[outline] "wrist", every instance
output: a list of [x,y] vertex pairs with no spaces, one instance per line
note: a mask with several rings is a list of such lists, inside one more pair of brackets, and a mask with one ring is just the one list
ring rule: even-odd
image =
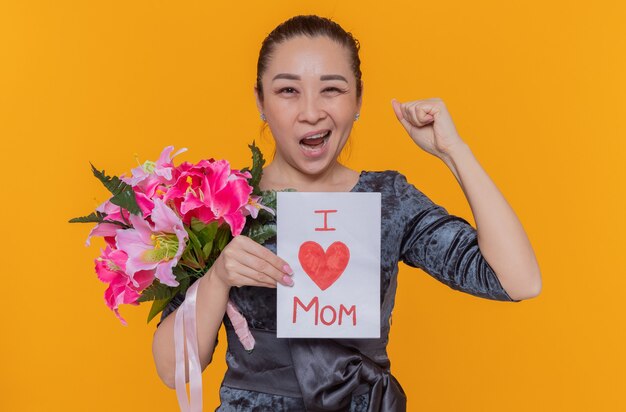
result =
[[230,290],[230,286],[224,283],[215,272],[215,265],[212,265],[207,271],[204,276],[199,280],[203,282],[203,286],[209,287],[213,290],[219,290],[228,295]]
[[462,141],[461,141],[450,147],[440,156],[441,160],[448,165],[454,165],[458,160],[460,158],[466,155],[468,152],[471,153],[471,150],[468,144]]
[[469,147],[465,142],[459,142],[459,143],[449,148],[440,158],[452,172],[458,182],[462,185],[461,178],[458,171],[458,165],[462,163],[464,158],[472,155],[471,149]]

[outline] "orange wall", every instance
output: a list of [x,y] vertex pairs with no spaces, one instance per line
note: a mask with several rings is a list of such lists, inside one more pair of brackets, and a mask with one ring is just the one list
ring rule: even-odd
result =
[[[533,244],[542,269],[543,291],[539,297],[517,304],[490,301],[453,291],[419,270],[402,266],[389,350],[393,372],[408,393],[410,411],[614,411],[626,408],[623,398],[625,358],[624,297],[626,267],[622,258],[626,226],[625,181],[626,14],[621,2],[601,0],[589,4],[530,0],[513,5],[503,1],[394,2],[328,1],[235,2],[91,1],[17,1],[0,3],[0,135],[5,156],[2,162],[4,234],[2,337],[0,341],[0,411],[175,411],[176,395],[159,381],[152,361],[151,342],[156,323],[145,324],[149,305],[121,307],[129,326],[123,327],[103,303],[104,285],[96,279],[92,265],[102,243],[86,248],[82,245],[91,226],[67,224],[69,218],[89,213],[107,194],[91,174],[88,161],[117,175],[135,166],[134,153],[142,160],[155,159],[166,144],[190,148],[179,160],[196,161],[204,157],[226,158],[239,168],[249,164],[248,142],[257,139],[268,156],[271,151],[270,137],[259,138],[260,122],[252,94],[258,49],[264,36],[277,24],[293,14],[315,13],[332,17],[361,40],[365,103],[353,134],[349,167],[371,170],[396,169],[448,211],[474,221],[459,185],[444,164],[416,147],[395,118],[390,103],[392,96],[404,101],[438,96],[445,100],[461,135],[519,215]],[[214,362],[204,373],[205,410],[214,410],[224,369],[225,337],[222,330]]]

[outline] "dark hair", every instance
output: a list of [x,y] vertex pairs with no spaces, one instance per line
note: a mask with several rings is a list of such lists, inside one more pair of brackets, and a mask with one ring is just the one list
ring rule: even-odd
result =
[[308,37],[325,36],[346,47],[350,55],[352,70],[356,80],[356,90],[357,100],[361,95],[362,91],[362,87],[359,52],[360,46],[358,41],[351,33],[347,32],[338,24],[327,18],[314,15],[299,15],[291,18],[278,25],[263,41],[260,51],[257,66],[257,72],[256,87],[261,101],[263,101],[263,92],[261,78],[266,69],[272,53],[278,45],[294,37],[303,35]]

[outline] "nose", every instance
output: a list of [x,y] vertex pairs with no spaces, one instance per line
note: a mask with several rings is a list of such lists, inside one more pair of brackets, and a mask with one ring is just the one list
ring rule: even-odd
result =
[[307,94],[302,96],[300,100],[300,107],[298,121],[311,123],[313,124],[326,117],[326,113],[323,106],[323,102],[320,100],[320,96],[313,94]]

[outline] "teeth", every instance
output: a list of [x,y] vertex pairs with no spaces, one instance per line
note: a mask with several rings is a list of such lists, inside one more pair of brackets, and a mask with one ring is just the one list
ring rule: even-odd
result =
[[303,139],[304,140],[316,139],[322,137],[326,136],[329,132],[328,131],[326,132],[320,133],[315,135],[309,136]]

